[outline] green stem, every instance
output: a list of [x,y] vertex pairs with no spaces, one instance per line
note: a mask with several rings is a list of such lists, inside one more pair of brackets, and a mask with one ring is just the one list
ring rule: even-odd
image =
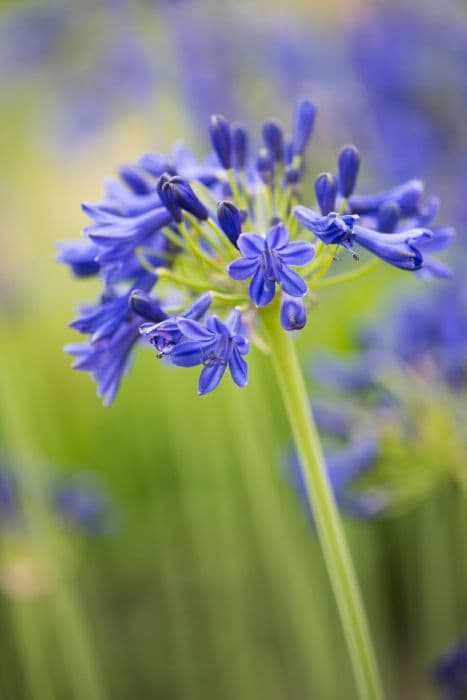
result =
[[313,285],[313,281],[310,283],[313,288],[318,288],[320,289],[342,283],[358,279],[373,270],[380,262],[379,258],[375,257],[365,264],[356,269],[340,274],[327,277]]
[[341,619],[361,700],[382,700],[383,695],[363,605],[355,573],[338,512],[328,480],[319,436],[311,413],[309,400],[300,364],[291,338],[280,326],[277,304],[272,303],[263,310],[262,321],[269,343],[273,365],[302,466],[309,500],[312,504],[317,530]]

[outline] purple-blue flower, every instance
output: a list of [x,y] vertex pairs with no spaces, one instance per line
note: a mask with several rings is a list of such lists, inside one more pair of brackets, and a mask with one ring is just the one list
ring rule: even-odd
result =
[[127,320],[131,319],[131,310],[129,301],[133,291],[138,290],[149,291],[153,286],[157,278],[150,273],[146,272],[138,278],[130,290],[122,295],[115,294],[111,289],[107,290],[99,304],[92,307],[83,309],[82,313],[78,318],[71,322],[70,326],[79,332],[91,335],[91,342],[95,342],[111,335]]
[[140,334],[147,339],[156,350],[159,357],[170,355],[173,350],[182,339],[183,335],[179,327],[178,320],[181,318],[191,319],[196,321],[201,319],[207,312],[212,302],[212,295],[209,293],[205,293],[195,300],[181,315],[174,317],[168,317],[161,321],[156,322],[144,323],[140,326]]
[[13,475],[4,469],[0,469],[0,525],[10,524],[18,517],[18,506],[16,490],[16,484]]
[[205,326],[194,320],[185,318],[178,319],[177,324],[183,338],[176,345],[170,354],[170,358],[175,365],[183,367],[190,367],[202,364],[203,368],[200,374],[198,392],[201,396],[215,389],[221,380],[228,365],[233,381],[240,387],[245,387],[248,381],[248,368],[244,357],[249,351],[249,343],[247,339],[242,333],[242,320],[240,312],[234,309],[224,323],[215,316],[209,317]]
[[444,239],[444,231],[424,228],[417,228],[391,233],[383,233],[357,223],[359,219],[358,215],[352,214],[340,215],[334,211],[324,216],[319,216],[312,210],[300,205],[294,208],[294,215],[303,226],[314,233],[317,237],[327,245],[341,245],[350,249],[357,244],[366,249],[389,264],[404,270],[419,270],[422,266],[424,261],[422,252],[425,246],[438,237]]
[[[355,435],[343,448],[330,450],[325,453],[325,458],[327,474],[338,505],[344,511],[356,518],[368,519],[380,515],[390,504],[390,497],[381,490],[354,491],[351,486],[363,474],[373,467],[379,457],[379,447],[376,439]],[[312,505],[308,499],[304,473],[297,455],[293,454],[289,463],[289,473],[292,483],[311,517],[313,513]]]
[[354,194],[350,197],[349,202],[351,213],[360,215],[367,214],[376,214],[381,206],[388,201],[395,202],[398,204],[402,216],[411,216],[421,214],[421,208],[422,198],[424,191],[424,187],[423,182],[417,179],[413,179],[404,183],[389,190],[369,195]]
[[57,244],[58,253],[57,260],[70,266],[72,271],[76,277],[88,277],[96,275],[100,270],[100,265],[96,259],[99,252],[99,248],[89,240],[84,239],[79,241],[64,241]]
[[249,288],[250,298],[257,307],[265,306],[271,302],[275,294],[276,284],[280,285],[285,293],[295,297],[305,295],[307,291],[306,283],[300,275],[290,268],[290,265],[299,266],[304,266],[312,260],[314,255],[314,247],[309,241],[299,241],[289,242],[289,234],[287,228],[282,224],[278,224],[269,230],[265,238],[255,233],[242,234],[238,239],[237,244],[243,257],[230,264],[228,268],[229,275],[235,280],[244,280],[252,276]]
[[98,387],[97,395],[104,399],[104,405],[109,405],[113,401],[120,385],[121,380],[128,367],[131,358],[131,354],[139,338],[139,332],[140,320],[135,315],[132,320],[121,323],[113,334],[93,342],[76,343],[65,346],[65,351],[76,357],[73,368],[91,373]]
[[314,233],[321,241],[327,245],[342,245],[346,247],[350,247],[353,239],[353,228],[359,216],[346,214],[342,215],[335,212],[331,212],[325,215],[321,216],[312,210],[299,204],[294,209],[294,214],[297,220],[307,229]]
[[92,535],[105,535],[111,530],[111,503],[108,494],[88,478],[81,475],[65,480],[58,481],[53,485],[52,494],[53,506],[64,522],[77,529]]

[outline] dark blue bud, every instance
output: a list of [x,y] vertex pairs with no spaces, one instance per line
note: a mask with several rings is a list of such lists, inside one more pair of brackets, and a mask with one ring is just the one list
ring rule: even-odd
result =
[[313,103],[309,100],[305,99],[298,104],[295,114],[295,120],[293,132],[292,146],[294,155],[303,155],[312,132],[316,115],[316,109]]
[[182,214],[181,209],[175,198],[175,194],[170,185],[170,177],[166,174],[162,174],[157,183],[156,188],[162,203],[170,213],[178,224],[182,222]]
[[393,233],[396,229],[399,219],[401,213],[400,208],[396,201],[387,201],[380,206],[378,212],[378,220],[377,229],[384,233]]
[[334,175],[330,173],[323,173],[318,175],[315,181],[315,191],[317,199],[322,215],[325,216],[335,210],[335,203],[337,192],[337,181]]
[[163,311],[159,303],[142,290],[136,289],[131,294],[129,300],[130,308],[137,314],[147,321],[158,323],[166,319],[167,315]]
[[270,152],[266,148],[262,148],[258,153],[256,164],[257,170],[260,177],[264,184],[268,185],[272,185],[274,177],[274,164]]
[[300,183],[302,175],[300,169],[292,167],[288,167],[285,171],[284,180],[285,178],[285,184],[292,187],[297,185]]
[[212,295],[210,292],[206,292],[199,297],[194,301],[192,305],[185,310],[182,315],[185,319],[186,318],[197,320],[201,319],[209,308],[212,302]]
[[241,124],[237,124],[232,126],[232,152],[234,165],[236,168],[241,170],[245,168],[248,155],[248,133],[245,127]]
[[237,240],[241,232],[241,217],[240,212],[236,205],[229,201],[222,201],[218,203],[217,212],[218,221],[221,228],[233,245],[237,246]]
[[232,149],[232,142],[229,122],[221,115],[212,115],[210,122],[210,135],[212,144],[222,166],[226,169],[231,169]]
[[284,162],[284,150],[285,150],[283,129],[279,123],[270,119],[263,124],[262,133],[264,142],[274,161],[279,162]]
[[360,163],[360,156],[356,147],[352,145],[344,147],[340,152],[338,159],[338,179],[339,191],[342,196],[347,197],[353,193],[358,175]]
[[168,185],[173,191],[175,201],[180,208],[190,213],[198,219],[204,221],[209,217],[209,213],[207,209],[195,193],[188,181],[180,176],[175,176],[170,179]]
[[119,169],[119,174],[122,179],[131,189],[134,193],[143,195],[150,192],[150,187],[148,183],[145,179],[135,167],[131,165],[122,165]]
[[302,297],[293,297],[283,292],[280,315],[281,326],[287,331],[298,330],[302,329],[306,324],[307,319],[305,305]]

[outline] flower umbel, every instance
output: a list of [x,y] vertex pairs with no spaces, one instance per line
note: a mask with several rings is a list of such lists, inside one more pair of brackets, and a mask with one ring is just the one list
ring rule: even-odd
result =
[[204,163],[198,163],[188,148],[178,146],[170,155],[146,154],[135,164],[120,167],[120,182],[106,182],[106,193],[102,202],[82,207],[93,222],[82,241],[60,243],[59,258],[79,277],[100,276],[105,288],[97,305],[83,309],[71,326],[90,337],[88,342],[66,348],[77,357],[75,367],[92,373],[107,404],[113,400],[136,345],[148,339],[158,354],[179,367],[202,366],[198,393],[209,393],[219,384],[228,366],[234,383],[246,386],[248,339],[259,337],[254,328],[261,311],[280,295],[280,321],[285,331],[297,331],[306,326],[309,294],[320,286],[327,275],[326,285],[333,284],[332,268],[339,247],[352,250],[348,265],[358,265],[357,246],[400,270],[420,270],[425,275],[447,276],[448,268],[430,256],[446,248],[452,238],[452,230],[444,227],[428,228],[436,212],[435,206],[423,207],[423,184],[415,179],[375,196],[354,193],[361,159],[355,146],[345,146],[338,156],[336,173],[321,173],[315,181],[316,206],[309,203],[304,180],[305,150],[314,126],[316,109],[308,99],[298,104],[290,138],[277,120],[267,120],[262,127],[263,144],[256,153],[251,151],[249,134],[243,125],[231,125],[225,117],[215,114],[210,123],[212,150]]

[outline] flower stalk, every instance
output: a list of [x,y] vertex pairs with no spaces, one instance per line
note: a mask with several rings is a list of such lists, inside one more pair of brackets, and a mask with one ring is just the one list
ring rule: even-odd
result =
[[301,368],[292,339],[281,327],[275,302],[261,310],[262,329],[268,341],[274,370],[303,470],[308,496],[313,509],[318,534],[338,608],[361,700],[383,700],[383,693],[359,587],[334,498],[328,481],[321,444],[311,411],[307,392]]

